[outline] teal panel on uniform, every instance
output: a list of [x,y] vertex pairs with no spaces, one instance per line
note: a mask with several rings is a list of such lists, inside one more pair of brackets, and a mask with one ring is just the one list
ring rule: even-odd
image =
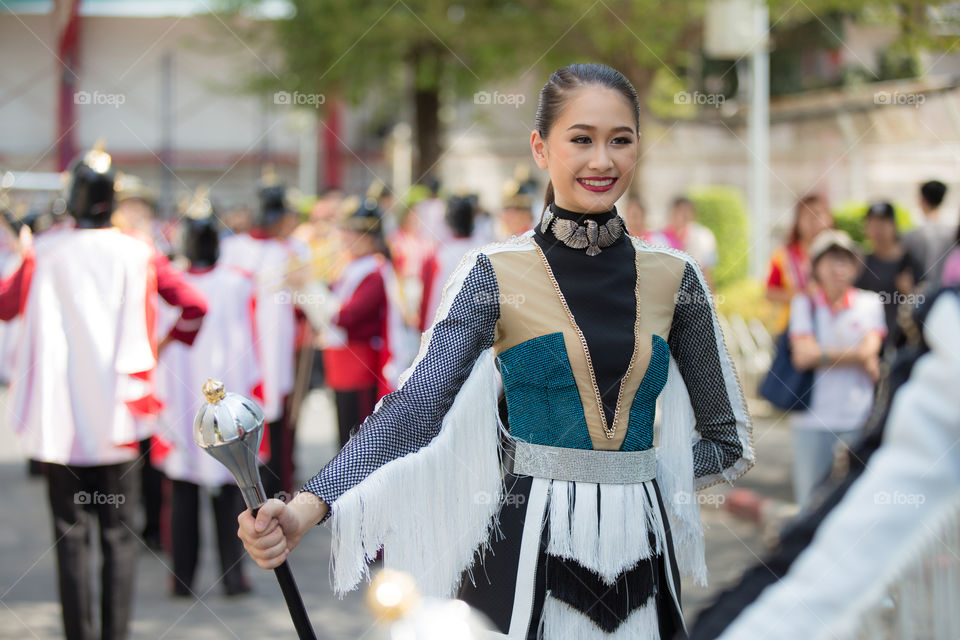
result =
[[653,335],[651,357],[646,371],[634,397],[630,412],[627,432],[620,450],[627,451],[640,451],[648,449],[653,446],[655,412],[656,412],[656,400],[664,387],[668,376],[670,352],[666,341],[658,335]]
[[520,343],[500,353],[498,361],[503,382],[508,411],[509,428],[512,436],[529,443],[570,448],[593,449],[582,404],[565,347],[562,332],[545,335]]

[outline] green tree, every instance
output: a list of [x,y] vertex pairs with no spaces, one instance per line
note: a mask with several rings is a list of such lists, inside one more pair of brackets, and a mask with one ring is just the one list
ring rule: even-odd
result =
[[[677,92],[694,88],[696,72],[704,63],[701,50],[705,0],[670,2],[663,0],[596,0],[591,4],[573,0],[485,0],[453,2],[441,0],[290,0],[291,15],[271,22],[271,30],[260,23],[248,26],[243,38],[269,38],[284,54],[276,72],[255,74],[252,85],[262,90],[280,89],[324,94],[328,100],[339,97],[377,107],[385,124],[402,117],[413,121],[416,156],[415,179],[422,179],[434,172],[444,143],[440,103],[465,96],[500,79],[515,80],[529,72],[540,78],[557,67],[574,62],[599,61],[621,70],[633,83],[641,99],[641,131],[651,114],[648,97],[659,96],[659,102],[671,105]],[[897,50],[948,49],[956,44],[956,24],[947,19],[948,0],[925,2],[917,0],[808,0],[800,4],[789,0],[769,0],[770,20],[776,30],[816,21],[829,31],[839,15],[899,24],[902,36]],[[222,0],[228,9],[238,13],[256,3],[249,0]],[[690,113],[689,105],[676,105],[681,113]],[[659,117],[677,117],[669,109]]]

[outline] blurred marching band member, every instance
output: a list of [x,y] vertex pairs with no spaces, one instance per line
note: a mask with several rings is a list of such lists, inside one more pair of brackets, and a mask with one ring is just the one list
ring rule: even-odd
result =
[[530,185],[519,183],[515,180],[510,180],[504,186],[497,236],[500,240],[520,235],[533,228],[534,223],[533,204],[533,196]]
[[241,493],[229,471],[195,445],[192,433],[194,416],[199,403],[197,391],[211,377],[221,380],[227,387],[249,396],[257,396],[261,381],[255,346],[256,285],[251,274],[219,262],[219,223],[205,194],[201,192],[189,206],[181,224],[182,253],[190,265],[185,278],[208,298],[208,312],[192,346],[172,344],[159,358],[160,389],[165,407],[159,416],[163,428],[157,436],[165,442],[159,464],[172,483],[171,531],[173,563],[172,594],[192,597],[200,543],[199,498],[202,488],[211,494],[222,582],[227,596],[245,593],[251,589],[244,575],[242,544],[235,534],[235,513],[244,507]]
[[324,348],[323,353],[326,382],[335,395],[341,447],[349,438],[351,433],[372,411],[378,399],[396,386],[396,366],[392,361],[402,324],[398,307],[391,301],[396,284],[392,268],[384,253],[382,230],[382,213],[373,199],[365,199],[340,222],[340,231],[344,247],[351,258],[332,287],[326,309],[327,319],[319,321],[324,331]]
[[[115,205],[111,220],[113,225],[126,234],[141,240],[168,257],[174,253],[164,237],[156,220],[155,201],[153,193],[147,188],[139,177],[124,173],[118,173],[115,182]],[[162,550],[161,529],[163,502],[163,474],[152,462],[151,451],[153,440],[150,436],[139,441],[142,456],[141,477],[141,500],[145,516],[141,537],[152,550]],[[137,418],[149,422],[155,421],[155,415]],[[152,427],[143,428],[143,432],[154,432]]]
[[[21,267],[0,286],[0,320],[23,316],[23,333],[18,349],[11,391],[12,420],[24,453],[45,463],[53,522],[64,628],[67,638],[127,638],[133,593],[137,538],[134,532],[136,499],[139,492],[139,441],[146,435],[136,417],[156,414],[159,408],[152,382],[159,351],[174,341],[192,344],[207,308],[204,300],[153,247],[110,227],[114,198],[114,176],[109,155],[95,148],[72,166],[67,205],[77,227],[43,235],[31,248],[28,230],[22,236],[27,246]],[[90,579],[90,539],[93,516],[99,520],[102,568],[100,633],[95,630]],[[154,330],[157,292],[182,309],[180,317],[158,347]]]
[[443,234],[449,237],[447,241],[440,243],[424,261],[421,273],[423,296],[422,294],[418,331],[424,331],[432,322],[440,303],[444,285],[460,263],[464,255],[472,249],[485,243],[475,236],[475,220],[477,213],[477,200],[475,195],[461,197],[453,197],[449,200],[444,221],[447,231]]
[[291,491],[293,478],[293,463],[294,425],[289,422],[288,398],[295,388],[297,325],[296,313],[288,280],[292,272],[308,263],[309,257],[299,243],[291,242],[286,236],[292,229],[295,216],[287,203],[285,187],[269,172],[260,190],[260,208],[253,228],[247,233],[234,234],[223,239],[220,260],[226,266],[232,266],[253,274],[257,284],[256,325],[264,329],[257,334],[257,351],[261,366],[263,407],[271,455],[262,478],[268,496],[282,495]]

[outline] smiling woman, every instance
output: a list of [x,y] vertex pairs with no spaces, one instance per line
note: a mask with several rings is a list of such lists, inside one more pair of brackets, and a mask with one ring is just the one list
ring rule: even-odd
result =
[[[355,588],[382,546],[386,565],[412,573],[424,593],[444,597],[457,595],[490,617],[501,639],[671,638],[684,633],[680,602],[680,572],[705,584],[704,543],[695,490],[723,480],[733,481],[754,463],[750,423],[734,368],[726,351],[704,278],[691,257],[630,238],[613,204],[629,186],[637,161],[637,93],[622,74],[601,64],[576,64],[556,71],[541,92],[531,149],[538,166],[550,173],[543,219],[532,232],[469,252],[445,287],[440,307],[413,365],[339,453],[290,504],[268,501],[257,517],[240,515],[240,534],[253,558],[265,569],[279,565],[308,529],[329,516],[333,529],[333,581],[338,592]],[[497,406],[499,382],[506,398],[508,426],[499,425]],[[663,416],[655,430],[658,402]]]

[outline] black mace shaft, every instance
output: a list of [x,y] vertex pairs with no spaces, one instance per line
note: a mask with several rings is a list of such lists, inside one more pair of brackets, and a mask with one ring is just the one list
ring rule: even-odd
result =
[[[316,640],[317,637],[311,624],[299,590],[287,560],[273,569],[282,592],[296,631],[300,640]],[[253,517],[256,518],[260,507],[252,508]]]

